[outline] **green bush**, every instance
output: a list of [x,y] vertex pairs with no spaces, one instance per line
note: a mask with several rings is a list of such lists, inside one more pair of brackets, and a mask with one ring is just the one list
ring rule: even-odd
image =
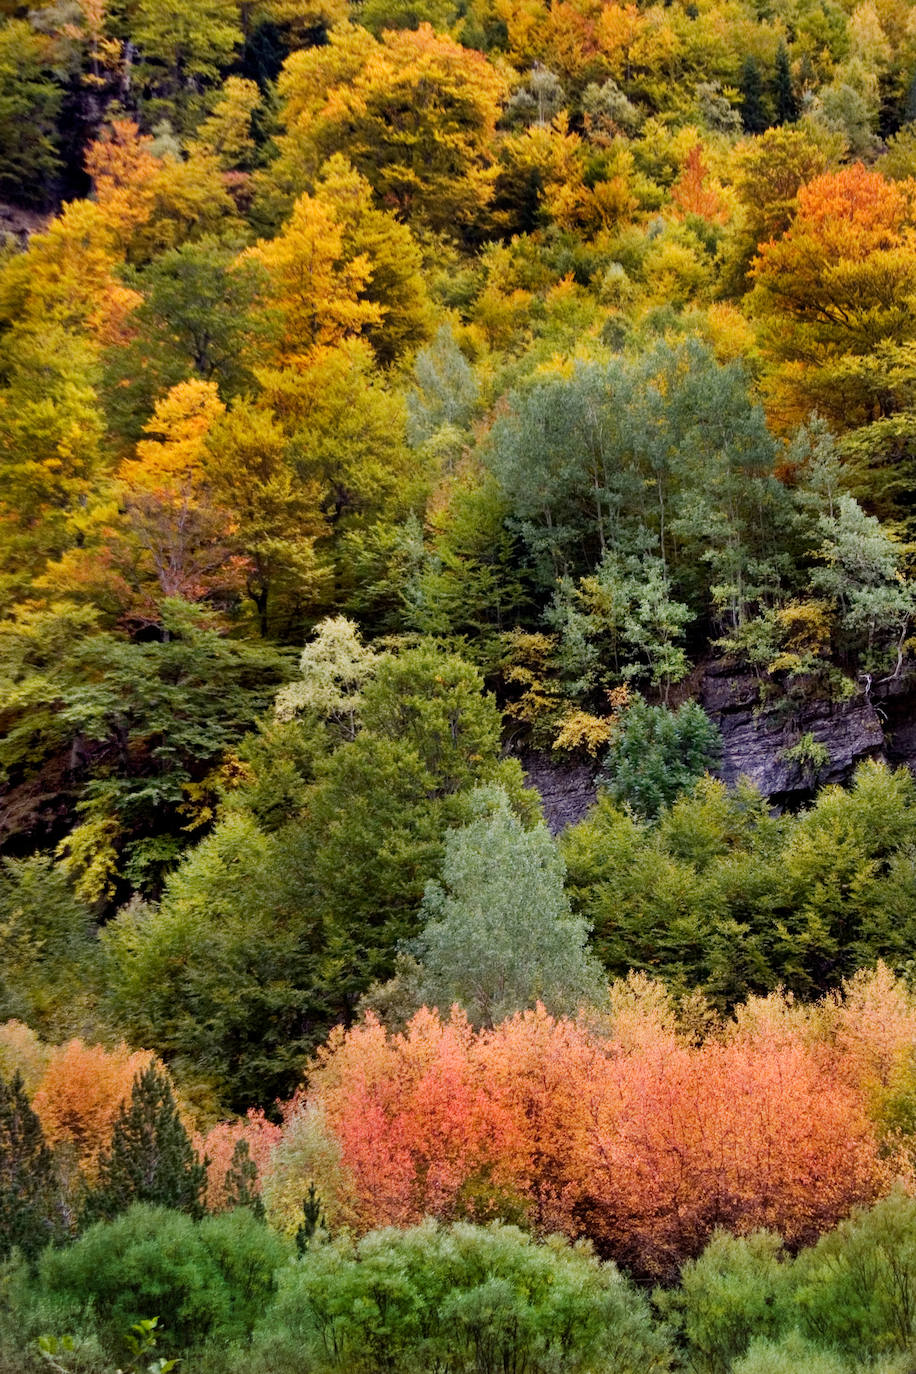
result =
[[126,1354],[125,1335],[139,1320],[159,1317],[159,1351],[169,1356],[209,1342],[228,1343],[246,1336],[269,1301],[275,1286],[275,1272],[289,1253],[289,1247],[268,1228],[246,1213],[228,1213],[196,1223],[185,1214],[158,1207],[136,1205],[113,1221],[95,1224],[68,1250],[47,1250],[39,1262],[38,1295],[54,1316],[55,1335],[83,1326],[90,1311],[106,1349],[121,1359]]
[[344,1238],[313,1250],[280,1274],[278,1299],[256,1333],[253,1352],[243,1369],[273,1374],[374,1374],[381,1369],[391,1374],[499,1374],[508,1369],[520,1374],[645,1374],[670,1367],[666,1341],[653,1326],[647,1302],[612,1265],[599,1263],[588,1249],[554,1238],[540,1245],[515,1227],[494,1223],[483,1228],[461,1222],[443,1230],[430,1221],[408,1230],[385,1229],[371,1233],[356,1245]]
[[791,1323],[791,1264],[787,1262],[780,1236],[765,1231],[741,1238],[718,1231],[699,1258],[684,1265],[679,1289],[656,1294],[656,1304],[677,1323],[688,1351],[690,1368],[698,1374],[729,1374],[736,1359],[743,1356],[752,1340],[779,1336]]
[[839,1348],[851,1359],[866,1361],[890,1351],[909,1351],[916,1339],[916,1200],[897,1190],[868,1211],[859,1210],[810,1249],[801,1253],[796,1262],[796,1301],[804,1334],[822,1346]]
[[663,706],[650,706],[638,698],[624,713],[619,730],[606,756],[601,782],[616,802],[629,804],[641,817],[653,818],[717,763],[721,750],[721,734],[697,703],[687,702],[673,712]]

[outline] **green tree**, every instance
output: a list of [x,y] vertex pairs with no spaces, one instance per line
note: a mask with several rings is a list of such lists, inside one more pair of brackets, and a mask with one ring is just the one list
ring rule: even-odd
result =
[[62,869],[45,853],[25,858],[7,858],[0,863],[0,1021],[13,1018],[26,1022],[49,1040],[56,1041],[79,1029],[100,992],[100,970],[91,912],[76,896]]
[[131,26],[131,38],[140,50],[144,88],[156,114],[172,118],[179,129],[184,130],[192,111],[198,105],[201,86],[214,83],[231,60],[243,37],[239,21],[239,7],[235,0],[202,0],[190,7],[178,0],[139,0]]
[[603,781],[615,801],[628,803],[639,815],[652,819],[715,764],[721,751],[721,735],[700,706],[693,702],[686,703],[673,712],[662,706],[650,706],[639,698],[624,711],[603,766]]
[[740,79],[741,99],[740,111],[744,129],[747,133],[754,134],[762,133],[769,125],[769,117],[765,106],[763,81],[759,65],[755,58],[749,55],[745,58]]
[[143,269],[129,274],[130,284],[142,293],[143,299],[130,316],[131,338],[106,351],[104,395],[109,416],[121,440],[138,440],[155,403],[170,387],[193,376],[218,383],[222,398],[227,401],[255,383],[250,369],[257,352],[258,326],[252,309],[264,282],[258,263],[248,256],[239,261],[239,247],[207,235],[161,253]]
[[46,1252],[40,1263],[37,1289],[45,1303],[52,1306],[58,1322],[78,1322],[91,1309],[90,1325],[98,1331],[109,1360],[121,1362],[129,1354],[124,1337],[145,1312],[161,1313],[158,1333],[164,1354],[178,1357],[211,1341],[218,1350],[246,1338],[271,1301],[276,1285],[276,1271],[287,1261],[291,1247],[244,1209],[207,1218],[200,1222],[163,1205],[135,1204],[113,1220],[96,1222],[67,1250]]
[[773,87],[774,121],[777,126],[794,123],[798,117],[798,102],[794,91],[788,53],[785,42],[781,40],[776,53]]
[[100,1158],[98,1183],[90,1193],[87,1215],[110,1220],[137,1203],[147,1203],[176,1210],[197,1218],[203,1215],[203,1196],[206,1185],[206,1164],[197,1157],[180,1117],[168,1076],[154,1060],[135,1079],[130,1100],[123,1105],[115,1122],[110,1145]]
[[56,123],[62,100],[62,89],[53,79],[47,41],[22,19],[9,19],[0,23],[0,195],[16,203],[44,205],[51,200],[60,164]]
[[0,1075],[0,1259],[6,1259],[15,1247],[29,1257],[34,1257],[49,1244],[65,1238],[66,1220],[52,1155],[46,1143],[39,1119],[31,1109],[21,1078],[17,1073],[9,1084]]
[[818,523],[825,540],[818,552],[819,563],[809,575],[813,590],[835,606],[844,650],[858,654],[864,669],[890,668],[894,677],[900,673],[911,622],[916,609],[916,590],[905,576],[905,551],[873,516],[867,515],[850,495],[841,493],[832,512],[821,517]]
[[415,387],[408,393],[408,437],[411,443],[419,444],[430,438],[440,429],[447,425],[460,429],[466,427],[476,410],[479,388],[472,368],[456,343],[451,325],[441,325],[432,342],[418,352],[414,366]]
[[419,1002],[438,1006],[444,1015],[454,1002],[462,1006],[475,1026],[492,1025],[541,1001],[552,1015],[575,1014],[581,1005],[598,1006],[604,997],[600,970],[587,951],[587,929],[583,921],[572,916],[563,886],[565,866],[543,822],[526,831],[502,790],[489,788],[478,791],[471,801],[479,816],[467,826],[447,832],[440,878],[427,884],[420,915],[426,921],[422,932],[410,947],[420,963]]
[[107,997],[114,1021],[134,1042],[147,1045],[166,1057],[185,1082],[199,1083],[237,1112],[290,1094],[299,1082],[307,1055],[323,1037],[334,1014],[323,981],[325,934],[314,890],[308,838],[293,818],[267,834],[244,809],[229,813],[168,878],[160,906],[130,905],[105,927],[103,945],[108,962]]
[[[133,886],[155,890],[165,869],[187,841],[188,807],[196,793],[203,807],[214,801],[207,785],[197,788],[270,701],[284,670],[285,657],[272,648],[228,639],[208,623],[204,612],[176,599],[163,601],[160,635],[140,643],[97,630],[95,614],[60,602],[44,610],[26,608],[0,628],[0,670],[5,696],[0,763],[8,782],[26,789],[63,750],[71,761],[56,785],[78,810],[80,823],[67,842],[66,866],[79,894],[92,903],[109,897],[121,868]],[[32,824],[32,813],[25,809],[18,822],[23,830]]]
[[257,1166],[251,1157],[249,1143],[244,1137],[240,1137],[236,1142],[225,1178],[226,1202],[226,1210],[243,1207],[249,1209],[258,1220],[264,1220],[264,1206],[257,1188],[258,1174]]

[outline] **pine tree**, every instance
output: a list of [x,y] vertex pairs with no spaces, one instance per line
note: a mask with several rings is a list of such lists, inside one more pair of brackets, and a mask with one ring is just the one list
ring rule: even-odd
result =
[[740,84],[742,95],[740,110],[745,131],[752,134],[761,133],[770,125],[763,97],[763,84],[758,63],[751,55],[745,59]]
[[773,88],[774,112],[774,122],[778,125],[795,122],[799,116],[798,104],[793,87],[788,54],[785,43],[781,41],[777,50],[775,62],[775,74]]
[[17,1072],[9,1086],[0,1076],[0,1259],[6,1258],[15,1246],[29,1257],[35,1256],[49,1243],[62,1238],[66,1230],[53,1156],[46,1143],[39,1118],[31,1109],[21,1078]]
[[239,1138],[234,1148],[231,1161],[225,1177],[226,1199],[227,1210],[242,1207],[249,1208],[258,1218],[263,1220],[265,1214],[262,1200],[256,1188],[258,1173],[257,1167],[251,1157],[248,1141],[243,1138]]
[[303,1220],[297,1231],[295,1239],[297,1251],[300,1256],[306,1253],[319,1233],[327,1233],[327,1225],[322,1206],[314,1181],[310,1181],[307,1195],[303,1203]]
[[168,1076],[154,1061],[135,1078],[130,1101],[123,1106],[115,1124],[109,1149],[101,1158],[98,1186],[90,1198],[88,1209],[91,1218],[111,1219],[137,1202],[157,1204],[200,1217],[204,1211],[202,1199],[206,1183],[206,1164],[198,1158],[180,1118]]

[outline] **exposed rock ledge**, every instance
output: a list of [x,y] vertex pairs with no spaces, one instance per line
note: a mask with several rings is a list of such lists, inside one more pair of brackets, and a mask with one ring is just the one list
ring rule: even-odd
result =
[[[867,694],[864,688],[848,701],[794,699],[781,692],[762,702],[760,682],[753,673],[721,661],[706,666],[696,696],[723,733],[723,753],[720,774],[730,785],[745,775],[778,807],[796,806],[809,800],[816,788],[829,783],[847,782],[860,761],[880,757],[895,766],[906,764],[916,773],[916,671],[873,685]],[[548,825],[555,834],[582,819],[596,798],[594,769],[585,764],[570,764],[548,754],[531,753],[520,756],[528,784],[540,792]],[[827,751],[828,761],[816,770],[786,754],[807,734]]]
[[[815,787],[847,780],[858,763],[866,759],[888,757],[888,749],[878,704],[863,691],[843,703],[822,699],[794,699],[781,692],[761,702],[761,685],[753,673],[715,662],[706,669],[699,694],[701,704],[720,729],[724,740],[720,775],[731,785],[743,774],[778,806],[793,805],[808,799]],[[826,750],[827,761],[816,770],[788,753],[806,735]]]

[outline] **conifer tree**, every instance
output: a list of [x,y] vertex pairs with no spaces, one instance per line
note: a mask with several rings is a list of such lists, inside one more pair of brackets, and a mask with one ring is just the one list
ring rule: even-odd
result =
[[47,1244],[61,1238],[65,1231],[63,1208],[59,1197],[53,1156],[46,1143],[40,1121],[31,1108],[18,1071],[9,1085],[0,1076],[0,1259],[5,1259],[16,1246],[28,1257],[36,1256]]
[[226,1206],[227,1210],[243,1207],[250,1209],[259,1219],[263,1219],[265,1214],[262,1200],[256,1188],[258,1173],[257,1166],[252,1159],[248,1141],[244,1138],[239,1138],[235,1145],[230,1164],[225,1176]]
[[307,1252],[318,1234],[327,1232],[327,1225],[320,1198],[313,1180],[310,1181],[307,1195],[303,1202],[303,1219],[297,1231],[295,1239],[297,1253],[301,1256]]
[[740,84],[742,95],[740,109],[743,126],[747,133],[755,134],[764,132],[769,125],[769,121],[763,98],[763,84],[759,66],[756,60],[750,55],[745,59]]
[[775,61],[775,74],[773,88],[774,112],[774,123],[778,125],[796,122],[799,113],[798,104],[793,87],[788,54],[785,43],[781,41],[777,50]]
[[153,1060],[135,1079],[130,1100],[123,1107],[115,1124],[109,1149],[101,1158],[98,1186],[90,1199],[88,1209],[91,1219],[112,1219],[136,1202],[144,1202],[172,1208],[198,1218],[205,1212],[202,1201],[206,1183],[206,1165],[197,1156],[179,1116],[169,1077]]

